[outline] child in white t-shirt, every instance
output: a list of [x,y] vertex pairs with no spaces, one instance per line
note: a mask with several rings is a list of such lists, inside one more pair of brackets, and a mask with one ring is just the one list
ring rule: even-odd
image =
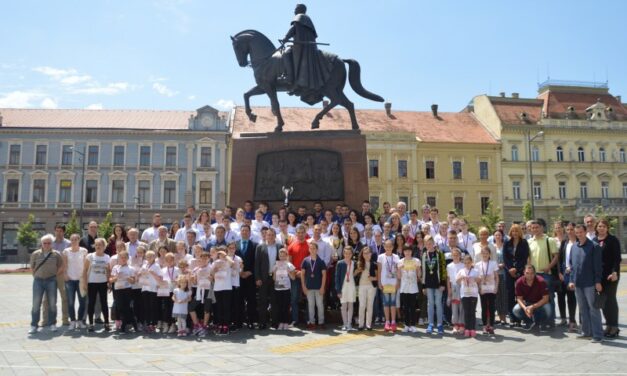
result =
[[403,309],[405,324],[402,332],[417,332],[416,323],[416,301],[418,293],[418,281],[421,277],[421,262],[416,258],[412,257],[413,250],[411,246],[403,246],[403,252],[404,258],[399,261],[398,266],[398,277],[400,280],[400,293],[401,305]]
[[229,334],[229,328],[231,321],[232,278],[234,263],[232,259],[227,255],[225,246],[218,247],[217,258],[211,265],[211,271],[214,281],[214,293],[216,300],[216,310],[214,313],[214,323],[216,326],[216,334],[223,335]]
[[142,285],[142,297],[144,317],[144,330],[150,333],[155,332],[158,319],[159,311],[160,311],[157,296],[157,292],[158,286],[162,280],[162,272],[160,267],[156,260],[156,254],[152,251],[148,251],[146,254],[146,262],[139,272],[140,278],[140,282]]
[[175,321],[171,314],[172,310],[172,294],[179,274],[179,270],[175,262],[176,259],[174,254],[168,252],[165,256],[165,265],[162,265],[162,270],[163,280],[159,285],[157,293],[161,308],[160,325],[158,329],[160,329],[161,333],[168,333],[172,334],[176,332]]
[[489,247],[486,246],[481,249],[481,261],[476,265],[479,275],[480,298],[482,311],[483,331],[484,334],[494,334],[495,307],[497,287],[499,282],[498,267],[496,261],[491,260],[491,251]]
[[132,325],[137,331],[137,325],[131,309],[131,303],[133,294],[132,290],[132,286],[135,281],[135,276],[136,272],[134,268],[128,264],[129,256],[127,250],[123,250],[116,254],[117,264],[112,269],[109,281],[113,283],[115,304],[117,308],[118,318],[120,320],[119,333],[126,333],[128,325]]
[[452,313],[452,322],[454,326],[452,334],[460,334],[464,332],[463,312],[460,293],[461,285],[456,281],[456,277],[459,271],[464,268],[464,264],[461,259],[461,252],[459,248],[453,247],[451,251],[453,261],[447,266],[448,288],[449,293],[447,299],[447,304],[450,308]]
[[396,292],[400,285],[397,270],[398,264],[400,260],[398,256],[393,253],[394,245],[392,239],[387,239],[384,244],[385,253],[379,255],[377,260],[378,266],[378,273],[379,289],[382,290],[382,301],[386,323],[384,328],[385,332],[390,332],[394,333],[396,330]]
[[188,277],[185,275],[179,275],[176,281],[177,286],[173,291],[172,299],[173,303],[172,312],[172,316],[176,319],[178,331],[176,336],[182,337],[187,335],[186,324],[188,312],[188,304],[191,299],[192,294],[189,288]]
[[237,242],[230,242],[227,247],[227,255],[232,259],[234,263],[231,282],[232,286],[231,305],[231,319],[234,325],[230,326],[230,330],[241,328],[243,310],[240,306],[240,274],[242,271],[243,259],[235,254],[237,246]]
[[[194,326],[192,331],[193,335],[204,336],[208,330],[208,326],[211,310],[212,301],[210,294],[213,280],[211,276],[211,267],[209,263],[210,256],[210,252],[202,252],[196,263],[197,266],[193,269],[191,277],[192,293],[192,298],[189,304],[189,313]],[[199,315],[202,315],[202,323],[199,319]]]
[[295,267],[288,260],[288,251],[284,248],[279,249],[279,260],[274,264],[273,273],[275,296],[278,308],[278,312],[279,330],[285,330],[289,328],[290,315],[291,281],[296,278]]
[[464,334],[465,337],[476,337],[476,319],[475,317],[477,301],[479,292],[477,282],[479,275],[477,271],[473,266],[473,257],[467,254],[464,258],[464,267],[457,273],[456,280],[461,287],[461,294],[464,317],[464,323],[465,327]]

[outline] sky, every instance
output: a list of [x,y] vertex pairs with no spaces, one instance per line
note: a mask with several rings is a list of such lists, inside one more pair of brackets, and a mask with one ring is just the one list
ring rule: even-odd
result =
[[[111,0],[63,1],[4,0],[0,17],[0,107],[41,108],[193,110],[208,105],[224,110],[243,103],[242,94],[254,86],[252,69],[238,67],[229,36],[246,29],[257,29],[276,43],[289,29],[296,1]],[[437,103],[442,111],[461,111],[475,95],[519,92],[522,97],[536,97],[539,83],[548,79],[608,82],[611,94],[627,96],[627,24],[623,21],[627,10],[627,1],[532,0],[522,1],[488,0],[466,1],[441,0],[431,1],[320,0],[306,3],[318,34],[318,41],[331,44],[320,48],[360,62],[364,86],[392,103],[393,110],[429,111],[431,104]],[[347,96],[360,108],[383,108],[382,104],[363,99],[347,88]],[[308,107],[298,99],[283,93],[278,98],[283,106]],[[253,106],[269,106],[267,96],[252,97]]]

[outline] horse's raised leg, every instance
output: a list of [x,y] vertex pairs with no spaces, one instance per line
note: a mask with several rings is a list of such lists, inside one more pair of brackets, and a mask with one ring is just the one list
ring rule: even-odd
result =
[[320,121],[329,111],[335,107],[338,103],[335,98],[329,98],[331,99],[329,104],[323,108],[323,110],[317,114],[312,122],[311,130],[312,129],[318,129]]
[[280,105],[278,99],[276,88],[273,87],[266,91],[271,101],[271,106],[273,114],[277,117],[277,125],[274,131],[277,132],[281,132],[284,124],[280,110]]
[[354,104],[347,98],[343,92],[344,91],[340,91],[338,94],[340,99],[339,98],[339,103],[347,109],[349,113],[351,120],[352,129],[354,130],[358,130],[359,129],[359,125],[358,125],[354,108]]
[[265,93],[264,89],[258,86],[255,86],[245,93],[244,92],[245,111],[250,121],[255,122],[257,117],[251,110],[249,98],[252,96],[259,95]]

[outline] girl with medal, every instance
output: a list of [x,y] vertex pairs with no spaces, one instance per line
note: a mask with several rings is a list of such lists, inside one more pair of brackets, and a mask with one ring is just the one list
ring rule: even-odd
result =
[[120,329],[120,333],[126,333],[127,325],[132,325],[137,331],[137,325],[131,310],[132,290],[132,284],[135,280],[135,271],[132,267],[128,265],[129,256],[127,251],[124,250],[117,253],[118,259],[118,264],[113,267],[109,281],[109,282],[114,284],[116,294],[115,299],[116,306],[119,313],[118,317],[121,322]]
[[174,254],[168,252],[165,256],[165,264],[162,270],[163,280],[159,287],[158,291],[157,291],[161,309],[161,326],[157,329],[160,329],[161,333],[168,333],[172,334],[176,332],[176,327],[174,318],[172,316],[172,310],[173,304],[172,295],[176,281],[179,275],[179,270],[176,266],[176,262]]
[[464,316],[464,324],[465,328],[464,333],[464,337],[476,337],[476,320],[475,315],[478,296],[478,290],[477,279],[479,278],[479,274],[475,267],[473,269],[473,258],[469,255],[464,256],[464,268],[457,273],[456,280],[461,287],[461,297]]
[[421,269],[421,264],[419,260],[412,257],[412,248],[406,245],[403,249],[404,258],[399,261],[398,266],[398,277],[401,281],[399,290],[403,308],[405,324],[403,330],[404,333],[409,332],[413,333],[417,332],[416,323],[416,299],[418,292],[418,280],[420,279]]
[[396,292],[400,286],[400,284],[397,273],[397,266],[400,259],[397,255],[393,253],[394,247],[394,241],[388,238],[384,243],[385,253],[379,255],[377,260],[378,266],[378,274],[379,288],[382,292],[382,300],[385,318],[385,324],[384,328],[385,332],[390,332],[394,333],[396,330]]
[[484,334],[494,334],[494,319],[496,295],[499,277],[497,263],[490,258],[491,252],[490,248],[486,246],[481,249],[481,256],[482,260],[477,264],[477,268],[479,271],[479,276],[478,280],[480,287],[480,298],[482,311],[483,331]]
[[359,308],[359,330],[372,330],[372,322],[374,303],[377,290],[377,265],[376,261],[373,257],[373,250],[369,247],[364,247],[360,254],[355,275],[358,282]]
[[291,283],[296,277],[296,270],[293,264],[288,261],[288,251],[284,248],[279,249],[279,259],[275,264],[273,271],[275,297],[278,308],[278,319],[279,323],[278,328],[280,330],[287,330],[289,327],[290,315]]
[[159,313],[159,305],[157,297],[157,291],[159,283],[162,281],[162,270],[156,262],[156,254],[152,251],[148,251],[146,254],[146,262],[139,272],[140,277],[143,281],[142,286],[142,303],[144,315],[144,330],[149,333],[151,333],[155,331]]
[[338,262],[335,275],[335,285],[338,292],[337,295],[340,300],[341,306],[341,313],[343,322],[342,331],[352,331],[353,306],[356,300],[355,272],[356,266],[356,262],[352,259],[353,255],[353,248],[347,245],[344,249],[344,258]]
[[216,326],[215,333],[219,335],[225,335],[229,334],[229,326],[231,322],[232,277],[232,273],[234,273],[235,264],[232,258],[227,255],[227,248],[223,246],[217,247],[216,259],[211,265],[211,275],[214,281],[213,289],[215,297],[214,323]]
[[451,253],[453,261],[447,265],[448,283],[448,288],[449,294],[447,298],[447,305],[450,306],[454,328],[452,332],[454,334],[460,334],[464,332],[464,328],[465,326],[463,318],[463,311],[461,301],[461,287],[456,278],[459,271],[465,267],[461,257],[461,249],[452,246]]
[[428,324],[426,332],[428,334],[433,333],[434,325],[437,321],[437,330],[440,335],[444,333],[443,324],[443,305],[442,296],[445,289],[447,278],[446,266],[444,254],[435,247],[435,242],[431,235],[427,235],[424,239],[426,250],[423,254],[422,261],[422,281],[425,286],[427,294],[427,302]]

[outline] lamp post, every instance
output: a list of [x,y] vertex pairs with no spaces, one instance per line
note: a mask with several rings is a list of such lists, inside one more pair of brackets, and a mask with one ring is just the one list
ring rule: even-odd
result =
[[544,132],[542,131],[537,132],[534,136],[531,136],[531,130],[527,128],[526,133],[528,152],[528,157],[529,179],[529,187],[531,207],[531,214],[532,218],[535,218],[535,198],[533,180],[533,168],[532,164],[533,160],[531,146],[531,144],[535,139],[544,135]]
[[84,206],[85,176],[86,160],[85,149],[84,147],[82,152],[73,147],[71,149],[82,157],[82,167],[81,188],[80,203],[79,226],[81,230],[81,236],[83,229],[83,210]]

